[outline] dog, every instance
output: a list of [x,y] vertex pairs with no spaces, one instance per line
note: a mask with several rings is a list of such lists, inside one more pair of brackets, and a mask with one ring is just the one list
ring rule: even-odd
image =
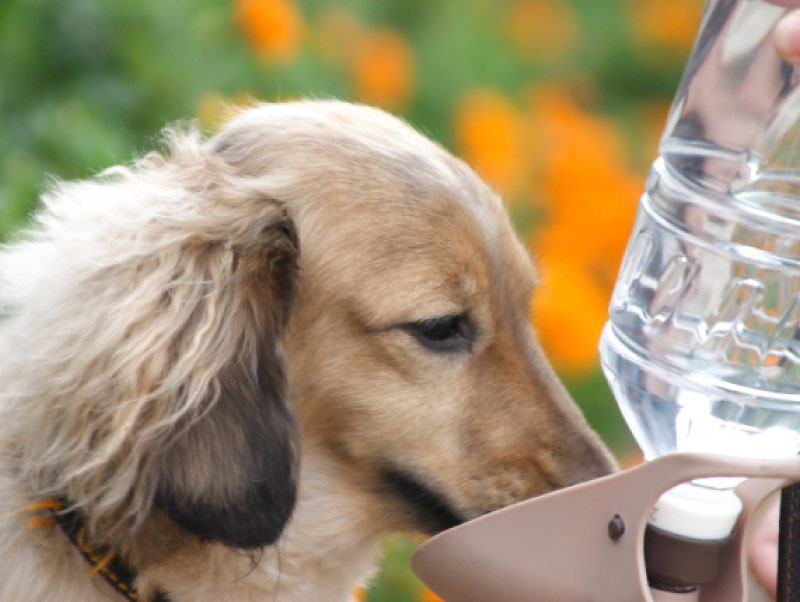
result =
[[112,601],[116,600],[333,602],[348,600],[356,583],[370,573],[386,531],[401,530],[432,534],[501,507],[615,470],[614,460],[588,426],[548,364],[530,325],[528,307],[538,281],[531,260],[515,234],[500,199],[469,167],[402,121],[377,109],[332,100],[257,105],[241,112],[209,140],[190,128],[167,131],[165,150],[84,181],[52,184],[30,226],[0,253],[0,601]]

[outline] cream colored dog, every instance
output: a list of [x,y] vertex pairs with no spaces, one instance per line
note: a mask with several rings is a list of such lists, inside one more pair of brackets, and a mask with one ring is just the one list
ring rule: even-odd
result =
[[[397,119],[374,109],[331,101],[261,105],[245,111],[205,143],[194,133],[171,133],[167,151],[83,182],[58,184],[45,197],[32,229],[0,253],[0,601],[113,601],[127,596],[139,600],[325,602],[346,601],[354,585],[369,573],[385,532],[395,529],[435,532],[514,502],[612,471],[613,462],[566,394],[544,357],[529,323],[528,307],[537,279],[527,254],[515,236],[500,200],[468,167]],[[128,583],[109,568],[114,560],[137,572]],[[75,521],[77,536],[70,542],[64,518]]]

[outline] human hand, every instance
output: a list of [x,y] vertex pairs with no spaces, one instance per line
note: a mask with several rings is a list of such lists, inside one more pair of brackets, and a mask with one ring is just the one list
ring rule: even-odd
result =
[[766,512],[750,543],[748,558],[753,576],[770,596],[775,600],[777,587],[778,548],[779,516],[780,505],[775,501]]
[[[789,12],[783,16],[774,29],[773,40],[776,48],[780,56],[788,62],[795,64],[800,64],[800,9]],[[791,2],[789,3],[781,2],[781,4],[787,4],[798,6],[798,2]]]
[[[751,541],[748,553],[749,562],[754,577],[770,596],[774,599],[776,595],[777,583],[779,522],[779,503],[774,503],[767,511],[761,524],[757,529]],[[800,65],[800,8],[789,12],[783,16],[774,29],[773,40],[779,55],[786,61],[796,65]],[[776,1],[775,3],[787,6],[799,6],[800,2],[792,0]]]

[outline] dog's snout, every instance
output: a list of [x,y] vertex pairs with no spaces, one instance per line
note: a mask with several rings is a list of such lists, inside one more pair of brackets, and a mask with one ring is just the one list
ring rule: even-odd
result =
[[617,464],[613,457],[594,433],[590,431],[581,434],[581,441],[573,441],[571,445],[571,467],[565,471],[565,480],[562,486],[566,487],[609,475],[617,470]]
[[547,425],[537,433],[544,441],[545,447],[548,451],[543,460],[540,454],[540,463],[547,467],[550,479],[555,488],[562,488],[605,476],[616,471],[618,467],[614,458],[597,434],[589,426],[582,413],[565,391],[563,393],[548,399],[552,412]]

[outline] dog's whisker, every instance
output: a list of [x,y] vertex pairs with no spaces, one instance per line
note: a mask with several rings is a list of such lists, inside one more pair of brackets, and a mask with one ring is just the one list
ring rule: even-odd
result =
[[274,587],[273,602],[277,602],[280,591],[282,572],[282,559],[281,542],[283,538],[280,538],[274,547],[275,551],[277,569]]

